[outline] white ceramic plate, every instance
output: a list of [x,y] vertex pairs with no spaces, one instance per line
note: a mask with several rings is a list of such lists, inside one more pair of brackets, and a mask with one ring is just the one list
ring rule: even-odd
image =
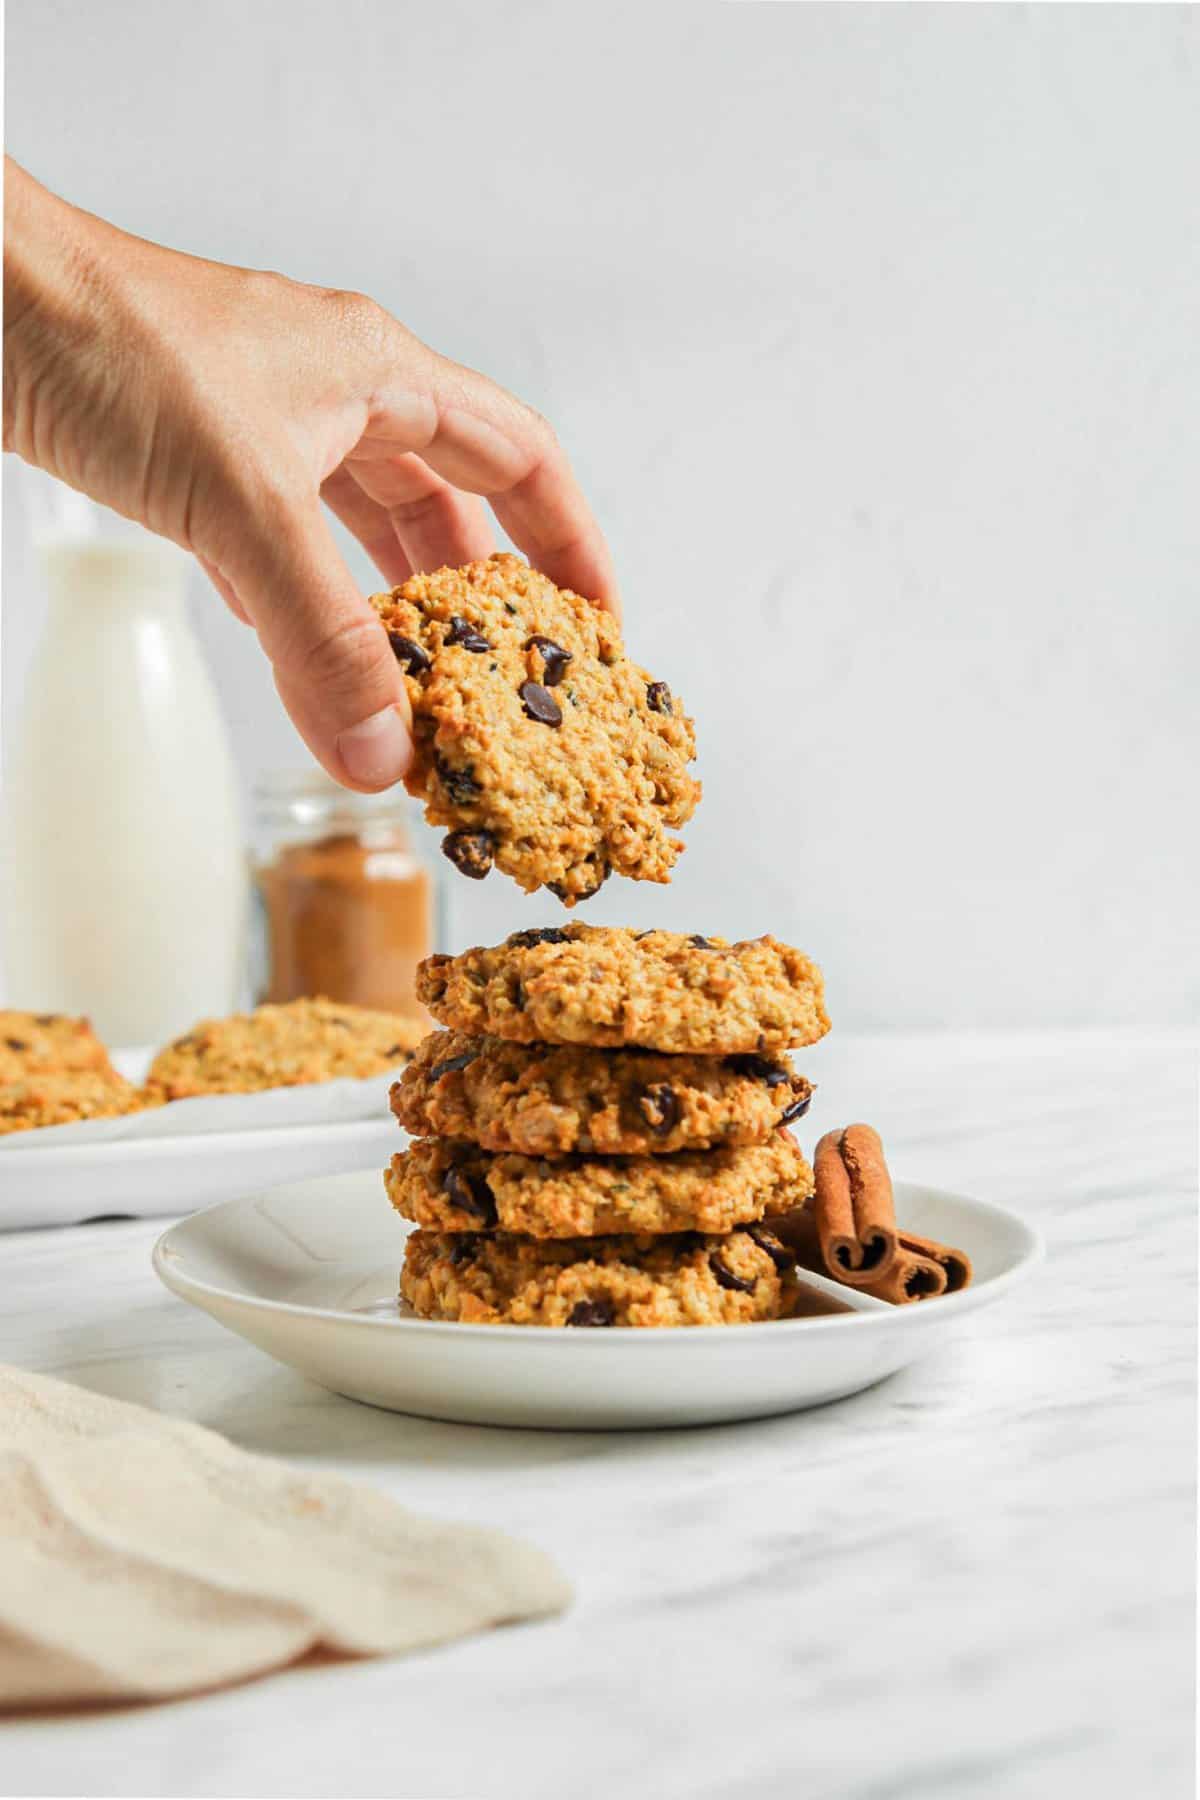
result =
[[618,1428],[693,1425],[780,1413],[845,1397],[901,1369],[928,1352],[968,1314],[1004,1293],[1041,1258],[1041,1240],[1020,1218],[998,1207],[916,1184],[896,1183],[897,1212],[909,1229],[965,1249],[975,1264],[975,1284],[955,1295],[898,1309],[811,1278],[856,1311],[724,1329],[553,1329],[432,1322],[401,1315],[395,1299],[406,1227],[389,1208],[378,1172],[305,1182],[218,1205],[170,1227],[154,1248],[154,1267],[167,1286],[276,1358],[328,1389],[388,1409],[462,1422],[557,1428]]

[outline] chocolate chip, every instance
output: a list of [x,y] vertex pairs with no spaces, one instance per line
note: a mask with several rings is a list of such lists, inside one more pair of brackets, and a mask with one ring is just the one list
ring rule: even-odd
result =
[[694,947],[705,949],[710,949],[714,948],[711,942],[705,937],[699,934],[691,934],[688,938],[688,943]]
[[474,880],[482,880],[493,866],[495,841],[491,834],[485,831],[457,831],[447,835],[442,842],[442,851],[463,874]]
[[456,1267],[473,1260],[478,1253],[480,1241],[476,1234],[465,1233],[456,1235],[454,1243],[449,1253],[450,1265]]
[[554,728],[561,726],[562,714],[557,702],[545,687],[533,681],[524,681],[518,691],[526,714],[529,718]]
[[469,621],[458,615],[453,615],[444,641],[447,646],[458,645],[475,655],[490,652],[492,646]]
[[396,660],[403,665],[410,674],[417,675],[427,672],[432,666],[431,658],[419,644],[397,632],[389,631],[388,637]]
[[543,678],[544,686],[548,688],[557,686],[561,681],[566,671],[567,666],[573,659],[573,654],[544,636],[536,634],[528,638],[525,649],[536,648],[541,655],[544,667]]
[[485,1225],[495,1225],[497,1217],[495,1201],[481,1173],[459,1164],[451,1164],[443,1178],[442,1189],[452,1204],[478,1218]]
[[668,715],[673,714],[673,704],[671,692],[667,683],[660,681],[656,681],[649,684],[646,691],[647,704],[653,710],[661,714]]
[[48,1013],[35,1015],[35,1023],[42,1026],[49,1026],[55,1024],[63,1015]]
[[677,1094],[668,1083],[658,1083],[645,1086],[639,1099],[640,1108],[654,1132],[659,1135],[666,1135],[678,1121],[680,1109]]
[[470,805],[479,799],[484,791],[481,784],[476,781],[471,766],[457,770],[438,755],[435,760],[438,777],[450,800],[457,805]]
[[5,1042],[10,1049],[18,1052],[27,1050],[29,1046],[27,1042],[18,1038],[12,1037],[6,1037]]
[[545,943],[560,943],[568,941],[566,931],[560,928],[528,928],[510,934],[507,940],[508,945],[514,947],[530,947]]
[[436,1082],[448,1073],[458,1071],[463,1069],[476,1059],[476,1053],[472,1051],[439,1062],[429,1071],[428,1078],[429,1082]]
[[782,1126],[790,1123],[804,1116],[808,1111],[811,1104],[812,1095],[811,1092],[794,1101],[783,1111],[777,1123]]
[[566,1322],[569,1327],[607,1327],[613,1324],[615,1308],[611,1300],[605,1298],[580,1301],[576,1304]]
[[404,1045],[397,1043],[388,1048],[383,1054],[389,1058],[400,1055],[407,1055],[408,1053]]
[[598,879],[593,886],[579,893],[574,893],[565,883],[553,882],[546,883],[547,889],[565,903],[579,902],[593,897],[603,885],[611,872],[609,864],[604,864]]
[[748,1293],[753,1292],[756,1284],[754,1280],[746,1280],[737,1275],[727,1267],[716,1253],[709,1256],[709,1266],[716,1280],[721,1287],[729,1290]]
[[792,1079],[788,1068],[759,1055],[745,1053],[726,1056],[725,1065],[736,1073],[764,1081],[770,1089]]
[[752,1224],[746,1228],[748,1234],[757,1245],[766,1252],[779,1272],[784,1272],[794,1267],[795,1259],[774,1234],[761,1224]]

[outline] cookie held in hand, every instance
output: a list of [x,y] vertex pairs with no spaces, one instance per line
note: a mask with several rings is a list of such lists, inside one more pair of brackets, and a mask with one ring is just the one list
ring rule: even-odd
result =
[[669,833],[692,817],[701,786],[687,771],[695,753],[694,728],[668,687],[627,658],[615,619],[578,595],[560,589],[513,554],[502,553],[466,566],[417,576],[371,602],[385,627],[404,678],[413,718],[414,760],[404,785],[423,802],[429,823],[450,828],[442,848],[461,873],[478,880],[496,866],[529,892],[547,886],[567,907],[594,894],[612,870],[639,880],[665,882],[683,845]]

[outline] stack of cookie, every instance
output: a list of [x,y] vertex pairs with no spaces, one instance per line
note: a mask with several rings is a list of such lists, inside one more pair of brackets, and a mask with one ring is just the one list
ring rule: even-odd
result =
[[794,1260],[763,1222],[803,1206],[813,1189],[813,1175],[786,1126],[807,1111],[812,1089],[781,1052],[815,1042],[828,1029],[820,973],[806,957],[768,937],[744,943],[572,924],[514,933],[502,946],[431,958],[422,966],[417,992],[444,1029],[427,1038],[392,1091],[392,1111],[418,1141],[395,1156],[385,1178],[392,1204],[420,1228],[409,1236],[400,1292],[418,1315],[434,1318],[563,1326],[662,1326],[728,1324],[776,1318],[788,1312],[795,1289]]

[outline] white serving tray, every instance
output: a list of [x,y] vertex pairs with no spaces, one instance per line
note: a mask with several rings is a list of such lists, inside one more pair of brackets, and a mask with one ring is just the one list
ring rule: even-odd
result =
[[[105,1216],[162,1216],[191,1210],[247,1191],[315,1176],[384,1168],[392,1153],[409,1141],[388,1110],[387,1091],[395,1073],[362,1081],[342,1080],[248,1095],[182,1101],[126,1120],[96,1121],[7,1136],[0,1151],[0,1231],[77,1223]],[[141,1080],[151,1053],[128,1049],[114,1053],[113,1061],[130,1079]]]

